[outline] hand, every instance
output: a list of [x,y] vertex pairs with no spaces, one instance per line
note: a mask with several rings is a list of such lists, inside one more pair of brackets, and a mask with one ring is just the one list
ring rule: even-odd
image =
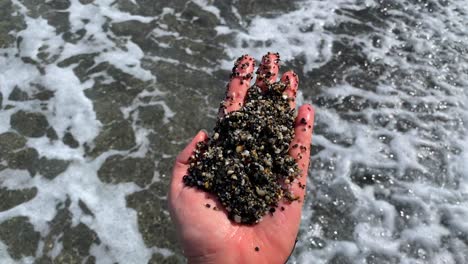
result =
[[[300,223],[302,208],[305,192],[305,188],[300,188],[300,184],[292,183],[293,193],[299,197],[299,201],[289,202],[281,201],[275,213],[265,215],[260,223],[253,225],[239,225],[228,219],[225,211],[215,196],[199,190],[185,186],[182,180],[183,176],[187,174],[189,158],[195,149],[198,142],[206,140],[208,136],[204,131],[200,131],[177,157],[174,167],[169,194],[169,206],[172,218],[176,225],[185,255],[190,263],[285,263],[294,246]],[[309,163],[310,147],[314,118],[314,112],[311,105],[303,105],[299,109],[295,124],[295,136],[290,145],[290,155],[294,157],[303,173],[297,180],[305,187]],[[240,109],[243,103],[253,75],[254,65],[253,59],[247,55],[242,57],[236,62],[230,82],[224,104],[226,111],[221,111],[220,115]],[[279,71],[279,55],[270,53],[263,57],[262,62],[257,73],[256,84],[264,90],[267,82],[275,82]],[[290,71],[282,76],[281,81],[288,85],[285,91],[286,95],[291,98],[290,106],[294,109],[298,82],[297,75]],[[296,143],[300,146],[292,148]],[[214,206],[220,210],[213,210]]]

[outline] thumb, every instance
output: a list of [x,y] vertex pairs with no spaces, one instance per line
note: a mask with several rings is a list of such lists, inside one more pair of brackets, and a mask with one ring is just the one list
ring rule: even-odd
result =
[[191,155],[192,155],[196,148],[197,143],[204,141],[208,138],[206,131],[202,130],[197,133],[197,134],[185,148],[177,157],[173,168],[172,179],[171,177],[170,193],[178,193],[182,189],[183,185],[182,179],[187,173],[189,166],[189,160]]

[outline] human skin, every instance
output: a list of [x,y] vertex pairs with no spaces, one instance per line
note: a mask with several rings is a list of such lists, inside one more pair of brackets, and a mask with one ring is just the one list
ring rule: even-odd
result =
[[[295,136],[290,145],[289,154],[295,158],[301,171],[301,176],[291,186],[292,192],[300,198],[294,202],[280,201],[275,214],[266,214],[258,224],[250,225],[238,224],[228,219],[227,214],[215,196],[192,187],[185,186],[182,179],[188,173],[189,159],[195,149],[198,142],[207,140],[208,136],[205,131],[200,131],[177,157],[174,165],[168,199],[171,216],[176,226],[184,253],[189,263],[285,263],[293,249],[300,224],[302,208],[306,188],[300,188],[301,183],[305,187],[309,163],[310,150],[314,118],[314,111],[311,105],[305,104],[299,108],[295,123]],[[250,82],[253,77],[254,61],[249,55],[243,55],[235,64],[227,90],[224,106],[220,112],[220,119],[227,113],[238,110],[242,107]],[[257,73],[256,84],[264,90],[268,82],[276,82],[279,70],[279,54],[268,53],[263,58]],[[295,99],[298,86],[298,77],[291,70],[282,75],[281,81],[288,85],[284,93],[291,99],[290,106],[295,108]],[[221,210],[213,210],[214,205]]]

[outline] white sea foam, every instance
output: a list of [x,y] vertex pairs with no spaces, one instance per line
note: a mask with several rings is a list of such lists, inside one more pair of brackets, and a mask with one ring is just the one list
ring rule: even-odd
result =
[[[12,264],[16,263],[10,256],[7,251],[7,247],[4,243],[0,241],[0,259],[2,262],[3,263],[8,264]],[[22,262],[26,264],[33,263],[33,259],[30,257],[27,259],[23,259]]]
[[[324,27],[334,23],[335,16],[331,15],[334,10],[350,1],[338,1],[305,1],[298,4],[299,6],[297,10],[280,15],[274,18],[254,17],[247,29],[247,32],[240,32],[236,40],[238,44],[236,47],[227,49],[228,54],[232,57],[247,53],[257,58],[261,58],[266,50],[280,52],[282,60],[290,60],[303,55],[307,63],[303,70],[308,71],[323,64],[330,59],[333,36],[324,30]],[[231,61],[225,61],[222,66],[227,69],[233,66]],[[220,34],[229,32],[225,28],[221,27],[217,30]],[[256,42],[260,42],[264,45],[252,45]],[[242,43],[248,43],[247,47]]]
[[[356,18],[335,13],[336,9],[360,10],[379,5],[373,1],[301,1],[295,11],[268,18],[259,16],[253,18],[246,31],[238,35],[236,48],[228,48],[228,54],[234,57],[238,54],[250,53],[258,58],[267,51],[279,51],[285,61],[303,55],[306,63],[303,68],[306,73],[327,63],[332,55],[332,43],[343,38],[359,46],[371,63],[383,62],[387,65],[409,72],[425,71],[437,81],[438,85],[451,91],[447,93],[442,90],[428,90],[425,81],[415,75],[406,82],[386,82],[382,78],[375,90],[366,90],[347,83],[325,88],[320,95],[332,98],[344,98],[348,96],[357,96],[379,104],[392,104],[397,107],[385,108],[366,108],[359,112],[368,120],[374,120],[377,114],[387,115],[390,125],[386,127],[376,127],[343,119],[334,109],[316,107],[318,124],[326,124],[325,134],[316,134],[313,139],[314,144],[324,147],[313,159],[313,163],[331,162],[315,167],[310,173],[308,189],[314,192],[306,203],[297,252],[290,263],[325,263],[338,255],[344,255],[354,263],[367,263],[366,257],[372,252],[394,257],[401,263],[463,263],[468,261],[466,254],[453,252],[467,249],[464,245],[456,244],[455,249],[448,249],[441,244],[442,238],[459,230],[468,231],[462,219],[468,215],[467,166],[466,108],[468,97],[466,93],[468,64],[465,55],[454,47],[457,43],[468,43],[468,37],[462,13],[466,11],[461,1],[450,2],[447,7],[435,4],[435,8],[445,11],[430,13],[416,11],[426,9],[428,5],[410,5],[404,11],[388,10],[389,14],[414,20],[406,11],[413,10],[419,17],[415,30],[401,19],[387,18],[387,27],[377,27],[370,22],[365,24],[373,29],[373,34],[359,33],[353,36],[333,34],[325,28],[344,22],[363,23]],[[309,250],[308,240],[315,237],[324,238],[323,226],[311,220],[316,212],[308,209],[315,203],[312,199],[323,200],[329,199],[328,193],[324,197],[313,183],[324,182],[330,184],[338,181],[348,183],[357,202],[347,201],[358,221],[353,229],[353,240],[345,243],[325,239],[326,248]],[[400,187],[374,185],[360,188],[350,179],[353,164],[396,170],[390,182]],[[439,106],[441,110],[428,111],[433,117],[452,121],[439,125],[436,121],[426,122],[416,108],[417,104],[427,110]],[[418,128],[403,132],[391,128],[403,117],[411,121]],[[404,181],[409,169],[416,169],[434,178]],[[424,159],[441,158],[448,168],[439,174]],[[439,158],[433,150],[455,145],[463,151],[458,155],[445,152]],[[416,56],[419,61],[410,61],[397,50],[410,43],[415,50],[407,56]],[[341,139],[349,138],[351,144],[345,146],[327,137],[327,133],[338,133]],[[441,224],[441,210],[445,211],[452,230]],[[391,138],[390,144],[384,144],[378,139],[382,134]],[[442,137],[435,138],[423,130],[437,130]],[[376,193],[384,193],[391,197],[390,201],[378,199]],[[396,206],[409,205],[410,215]],[[380,37],[379,46],[372,45],[375,34]],[[218,34],[230,33],[225,27],[218,27]],[[399,38],[392,32],[397,29],[403,33],[404,39]],[[462,127],[454,130],[449,128],[461,120]],[[409,225],[403,225],[396,220],[401,217],[408,221]],[[401,106],[410,101],[414,108],[406,109]],[[306,33],[300,30],[312,25],[314,29]],[[430,146],[432,150],[421,150],[421,145]],[[258,45],[259,41],[269,41],[268,45]],[[227,60],[223,65],[227,70],[231,65]],[[419,91],[424,94],[419,96],[414,95]],[[455,181],[459,187],[451,187]]]
[[220,11],[217,7],[213,5],[213,1],[207,0],[195,0],[191,1],[193,2],[198,5],[198,6],[204,10],[209,12],[213,14],[222,22],[224,22],[224,18],[220,15]]
[[[68,67],[58,67],[56,63],[48,64],[42,75],[34,65],[27,64],[12,55],[19,50],[21,56],[39,60],[38,55],[40,49],[49,52],[49,58],[56,56],[58,62],[76,55],[99,52],[96,63],[107,62],[119,69],[143,81],[154,80],[154,75],[140,67],[140,62],[144,55],[140,48],[129,40],[124,40],[124,46],[117,46],[110,34],[103,31],[103,25],[109,18],[114,22],[133,20],[148,22],[154,18],[131,15],[120,11],[113,5],[113,1],[103,1],[90,5],[83,5],[77,0],[72,2],[68,9],[72,31],[85,28],[88,36],[74,44],[65,42],[47,22],[44,18],[34,18],[27,16],[27,9],[20,2],[14,1],[25,17],[27,27],[17,35],[23,38],[19,49],[11,48],[4,51],[11,54],[7,57],[0,56],[0,85],[3,96],[3,103],[14,105],[15,109],[0,112],[0,133],[10,130],[10,116],[18,109],[41,111],[61,138],[67,130],[71,132],[80,143],[92,142],[101,130],[101,124],[96,118],[92,102],[84,95],[84,91],[93,85],[92,81],[81,83],[73,71],[74,64]],[[147,248],[138,230],[136,211],[126,207],[126,196],[140,189],[134,183],[120,184],[107,184],[100,181],[97,175],[97,171],[107,157],[117,152],[108,152],[94,160],[86,160],[83,148],[73,149],[59,141],[50,142],[46,137],[29,139],[28,145],[35,148],[40,156],[72,160],[68,169],[52,180],[47,179],[38,174],[32,179],[26,171],[4,170],[0,173],[0,185],[10,189],[37,188],[38,192],[33,199],[21,205],[0,213],[0,222],[15,216],[28,216],[35,229],[45,235],[49,229],[48,224],[57,214],[56,204],[69,199],[73,226],[81,222],[95,231],[101,241],[101,245],[93,245],[91,252],[95,255],[98,263],[147,263],[155,249]],[[55,92],[46,109],[41,110],[37,101],[16,102],[8,99],[11,92],[16,86],[28,93],[33,92],[30,83],[38,83]],[[12,262],[7,253],[4,244],[0,244],[0,259],[2,263]],[[81,199],[93,213],[94,217],[83,214],[78,204]],[[57,243],[51,255],[58,255],[61,249],[61,243]],[[33,263],[33,258],[23,259],[21,263]],[[84,24],[83,19],[89,19],[88,23]],[[171,110],[166,107],[166,111],[171,115]],[[137,132],[137,141],[141,140]]]

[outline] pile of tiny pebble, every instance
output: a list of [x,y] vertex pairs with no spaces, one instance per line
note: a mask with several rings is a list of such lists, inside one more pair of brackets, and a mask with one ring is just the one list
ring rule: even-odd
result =
[[289,190],[292,181],[300,175],[298,166],[293,157],[288,154],[290,143],[294,136],[294,127],[296,110],[289,107],[289,100],[283,93],[286,87],[282,82],[268,84],[266,91],[262,91],[259,87],[254,85],[249,88],[245,103],[240,110],[228,113],[219,119],[212,135],[206,142],[200,142],[190,160],[190,166],[188,174],[182,179],[187,186],[195,187],[216,195],[226,210],[229,218],[237,223],[248,224],[257,224],[266,213],[274,213],[281,198],[291,201],[297,199]]

